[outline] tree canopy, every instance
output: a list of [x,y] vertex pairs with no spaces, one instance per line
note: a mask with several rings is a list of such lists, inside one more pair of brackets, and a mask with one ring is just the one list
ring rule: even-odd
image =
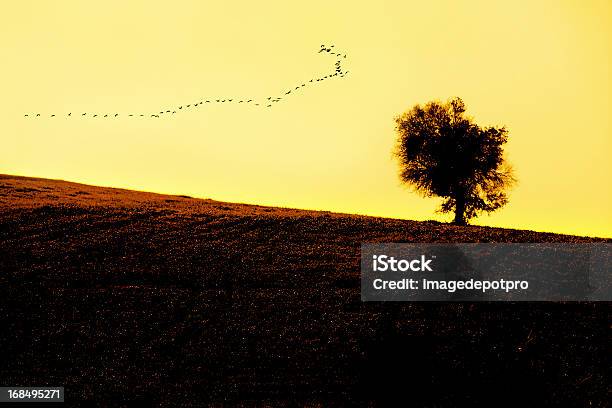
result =
[[432,101],[422,106],[418,104],[396,118],[397,145],[394,152],[400,163],[400,179],[426,197],[436,196],[444,198],[439,211],[445,213],[455,211],[455,224],[464,224],[482,212],[492,212],[505,205],[508,201],[506,190],[516,182],[511,168],[504,159],[503,146],[508,141],[508,130],[504,127],[480,127],[467,115],[464,102],[459,98],[453,98],[446,102]]

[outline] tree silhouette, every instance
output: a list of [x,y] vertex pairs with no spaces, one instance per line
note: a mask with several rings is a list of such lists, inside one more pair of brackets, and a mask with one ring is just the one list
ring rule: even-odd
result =
[[508,132],[505,128],[487,127],[481,128],[467,115],[464,102],[459,98],[454,98],[445,103],[435,101],[415,106],[395,119],[398,138],[395,153],[400,163],[400,179],[426,197],[438,196],[444,198],[439,211],[445,213],[455,211],[454,224],[464,225],[471,219],[481,212],[491,212],[505,205],[509,201],[505,192],[515,181],[511,168],[503,159],[503,145],[507,142]]

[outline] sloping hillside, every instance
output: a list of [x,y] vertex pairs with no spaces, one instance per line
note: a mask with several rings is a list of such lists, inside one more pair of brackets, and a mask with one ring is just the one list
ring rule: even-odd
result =
[[67,401],[145,402],[167,406],[199,406],[211,404],[345,406],[384,402],[396,393],[414,406],[505,405],[527,396],[553,406],[562,402],[577,406],[604,406],[607,400],[607,373],[609,305],[604,303],[551,304],[453,303],[361,303],[359,288],[359,246],[361,242],[590,242],[589,238],[482,227],[458,227],[432,222],[419,222],[237,204],[82,185],[68,182],[0,175],[0,348],[3,352],[0,383],[10,385],[65,385]]

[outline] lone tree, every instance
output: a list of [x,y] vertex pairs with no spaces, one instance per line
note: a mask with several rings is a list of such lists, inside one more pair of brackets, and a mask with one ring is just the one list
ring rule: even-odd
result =
[[464,102],[459,98],[454,98],[445,103],[434,101],[423,106],[417,105],[396,118],[396,129],[398,136],[395,153],[400,163],[400,179],[426,197],[438,196],[444,198],[439,211],[443,213],[455,211],[454,224],[464,225],[471,219],[481,212],[491,212],[505,205],[508,201],[505,191],[514,184],[515,180],[510,166],[503,160],[503,145],[507,142],[508,132],[504,127],[479,127],[465,114],[466,108]]

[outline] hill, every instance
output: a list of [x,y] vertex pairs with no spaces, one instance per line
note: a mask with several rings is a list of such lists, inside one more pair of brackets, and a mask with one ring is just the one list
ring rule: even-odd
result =
[[238,204],[85,185],[61,181],[1,175],[0,180],[0,331],[0,349],[4,351],[0,372],[2,385],[64,385],[67,400],[84,404],[90,400],[116,406],[133,402],[169,406],[235,405],[250,406],[312,406],[385,405],[396,395],[417,406],[484,406],[512,404],[524,399],[544,405],[604,406],[607,400],[608,303],[361,303],[359,287],[359,248],[361,242],[591,242],[599,239],[527,231],[442,224]]

